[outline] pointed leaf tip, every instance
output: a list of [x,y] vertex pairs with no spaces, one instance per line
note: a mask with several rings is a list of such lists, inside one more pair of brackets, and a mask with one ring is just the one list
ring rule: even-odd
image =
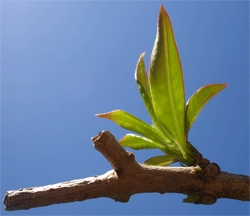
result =
[[162,4],[160,4],[160,13],[164,12],[167,13]]
[[204,107],[208,102],[208,101],[221,91],[228,85],[226,84],[211,84],[203,86],[199,89],[191,96],[187,102],[186,107],[186,135],[197,118],[199,114]]
[[135,74],[135,79],[137,83],[138,84],[144,88],[147,94],[149,94],[149,88],[148,77],[146,71],[144,62],[144,58],[145,52],[141,54],[137,63]]

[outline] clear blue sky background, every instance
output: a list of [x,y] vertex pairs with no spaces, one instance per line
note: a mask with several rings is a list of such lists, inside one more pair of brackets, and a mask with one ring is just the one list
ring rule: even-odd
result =
[[[140,54],[146,50],[145,60],[148,65],[155,38],[158,13],[161,2],[125,1],[121,2],[81,1],[72,2],[62,1],[1,1],[1,200],[7,190],[13,190],[26,187],[39,186],[102,174],[111,169],[110,163],[94,148],[90,139],[104,129],[110,131],[119,139],[128,132],[111,122],[95,117],[96,113],[106,112],[116,109],[123,109],[150,123],[150,119],[141,99],[134,80],[135,67]],[[249,175],[249,3],[237,1],[219,2],[213,1],[207,2],[195,1],[166,2],[163,5],[171,18],[181,58],[185,80],[186,100],[200,87],[209,83],[226,83],[230,85],[209,103],[198,118],[190,132],[190,141],[205,157],[219,164],[222,170],[233,173]],[[181,194],[163,194],[153,193],[133,195],[128,203],[120,203],[108,198],[103,198],[39,208],[23,211],[5,212],[1,201],[1,215],[50,215],[105,214],[174,215],[208,215],[249,214],[249,202],[221,199],[211,206],[187,204],[181,203],[185,196]],[[135,151],[137,162],[142,162],[146,159],[157,154],[157,151]]]

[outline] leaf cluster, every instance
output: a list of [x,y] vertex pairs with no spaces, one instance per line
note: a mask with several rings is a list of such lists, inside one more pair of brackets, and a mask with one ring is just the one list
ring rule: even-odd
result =
[[147,164],[165,166],[175,162],[179,162],[188,166],[195,164],[197,157],[200,153],[197,150],[188,140],[188,132],[197,118],[202,109],[207,103],[212,98],[227,86],[226,84],[211,84],[203,86],[194,93],[185,104],[185,97],[183,75],[181,63],[170,19],[170,18],[161,4],[158,20],[157,32],[155,41],[151,56],[148,75],[145,68],[144,59],[145,52],[140,55],[136,68],[135,75],[135,79],[140,93],[149,114],[152,120],[152,126],[129,113],[122,110],[116,110],[101,114],[97,114],[96,116],[108,119],[114,122],[125,129],[135,132],[137,134],[126,134],[120,141],[121,145],[137,150],[146,149],[160,149],[165,155],[155,156],[144,162]]

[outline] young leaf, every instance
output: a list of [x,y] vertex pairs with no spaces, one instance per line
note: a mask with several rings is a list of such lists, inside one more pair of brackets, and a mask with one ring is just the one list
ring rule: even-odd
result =
[[149,74],[150,88],[152,100],[153,107],[155,112],[157,116],[164,125],[170,132],[176,140],[185,154],[186,150],[185,137],[185,123],[184,119],[185,113],[185,102],[184,87],[181,64],[178,51],[175,40],[170,20],[166,12],[161,5],[160,12],[158,22],[157,34],[154,46],[151,57],[150,64],[150,70]]
[[167,154],[171,155],[175,155],[177,157],[183,156],[179,149],[178,146],[171,144],[168,143],[160,144],[159,143],[149,139],[145,137],[140,136],[133,134],[127,134],[118,142],[123,146],[125,146],[136,150],[145,149],[154,149],[156,148],[162,151]]
[[150,92],[148,78],[146,72],[143,58],[145,54],[146,53],[142,53],[139,58],[139,60],[136,67],[135,75],[135,79],[139,90],[142,98],[147,109],[151,117],[154,119],[155,115],[154,110],[152,104]]
[[160,156],[156,156],[149,159],[144,162],[144,163],[148,165],[163,166],[167,166],[172,163],[176,162],[175,158],[171,156],[167,155],[162,155]]
[[135,132],[144,136],[148,138],[153,141],[161,143],[165,143],[164,137],[163,137],[161,133],[143,121],[136,117],[122,110],[114,110],[114,111],[101,114],[96,114],[97,117],[100,117],[108,119],[114,122],[125,129]]
[[207,103],[208,101],[221,91],[228,85],[226,84],[211,84],[202,87],[195,92],[190,98],[187,103],[186,108],[186,136],[192,125],[195,121],[202,109]]
[[149,86],[148,79],[146,72],[143,58],[145,54],[146,53],[142,53],[137,64],[135,75],[135,79],[142,98],[147,109],[152,119],[153,123],[156,127],[162,134],[165,138],[166,142],[171,143],[175,142],[174,141],[174,139],[170,133],[164,126],[161,122],[157,117],[155,113],[153,108],[152,103]]
[[145,149],[156,149],[154,148],[162,149],[163,147],[159,144],[147,138],[143,137],[133,134],[127,134],[118,142],[123,146],[125,146],[136,150]]
[[136,68],[135,77],[136,82],[145,89],[145,93],[149,95],[150,95],[150,91],[149,87],[148,76],[147,76],[144,62],[143,58],[145,54],[145,52],[141,54],[138,61]]

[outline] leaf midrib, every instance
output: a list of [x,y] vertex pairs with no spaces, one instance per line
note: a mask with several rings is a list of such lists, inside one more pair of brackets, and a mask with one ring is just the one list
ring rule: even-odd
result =
[[[166,42],[164,43],[165,49],[168,52],[165,52],[165,56],[163,57],[168,60],[164,66],[166,67],[165,70],[170,72],[168,73],[167,74],[167,78],[168,86],[167,84],[168,91],[168,95],[170,100],[169,101],[171,109],[171,113],[173,117],[173,121],[175,128],[175,130],[177,133],[178,138],[183,136],[182,135],[180,124],[177,113],[176,108],[176,106],[173,97],[173,91],[171,78],[170,61],[168,49],[168,39],[166,44]],[[177,141],[183,151],[183,144],[182,146],[183,140],[177,140]],[[169,37],[166,31],[164,31],[165,37],[167,38]]]

